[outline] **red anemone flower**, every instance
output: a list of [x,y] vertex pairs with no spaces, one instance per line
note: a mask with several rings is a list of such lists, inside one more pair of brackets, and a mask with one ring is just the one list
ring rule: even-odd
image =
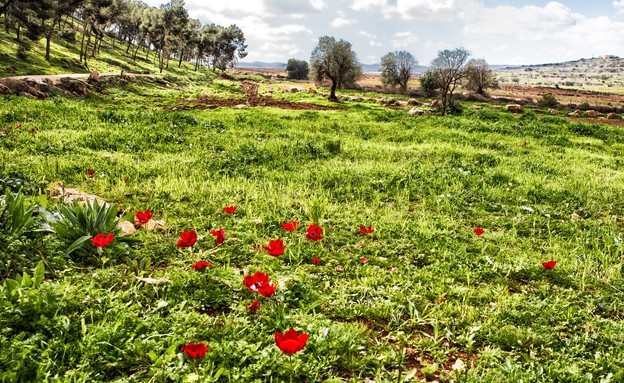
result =
[[105,236],[101,233],[92,238],[91,239],[93,246],[98,247],[102,247],[106,246],[111,243],[114,238],[114,233],[109,233],[109,234]]
[[213,266],[210,262],[206,261],[199,261],[192,265],[192,269],[199,271],[205,271],[206,268],[212,268]]
[[268,274],[261,272],[256,272],[255,274],[244,277],[243,283],[249,290],[253,292],[257,292],[266,297],[270,297],[275,293],[276,287],[273,283],[269,278]]
[[558,261],[552,260],[551,261],[545,262],[542,263],[542,265],[545,269],[550,270],[552,270],[555,266],[557,262]]
[[223,229],[221,228],[217,229],[219,230],[214,230],[210,232],[210,234],[216,237],[215,244],[215,245],[219,245],[223,243],[225,239],[225,233]]
[[29,131],[31,133],[35,133],[36,131],[36,129],[34,128],[30,128]]
[[85,173],[89,176],[93,176],[96,172],[96,170],[89,170]]
[[16,128],[21,128],[22,124],[20,123],[19,122],[16,126]]
[[258,286],[258,292],[263,296],[267,298],[269,298],[274,295],[275,291],[276,291],[276,287],[272,281],[270,281],[266,284],[263,284]]
[[388,271],[393,273],[398,271],[398,268],[396,267],[391,267]]
[[486,231],[482,228],[479,227],[474,229],[474,233],[478,236],[480,236],[484,234],[485,232]]
[[129,179],[129,177],[125,177],[123,180],[124,183],[127,183]]
[[368,263],[368,259],[365,257],[360,257],[360,261],[363,263]]
[[0,133],[5,136],[9,134],[7,130],[2,130]]
[[307,231],[306,238],[313,241],[318,241],[323,239],[322,234],[323,230],[321,227],[314,225],[316,224],[311,224],[307,229]]
[[308,338],[308,334],[304,333],[298,334],[298,332],[292,328],[283,334],[276,332],[274,336],[276,344],[280,350],[287,354],[294,354],[302,350],[305,346],[307,342]]
[[138,210],[135,216],[135,222],[137,222],[141,224],[145,224],[149,222],[149,220],[153,217],[153,213],[148,209],[143,212],[139,211]]
[[319,263],[320,263],[320,258],[318,257],[314,258],[311,261],[311,263],[315,265]]
[[210,350],[204,343],[190,343],[180,348],[182,349],[181,350],[185,352],[190,358],[195,359],[199,359],[205,357],[207,351]]
[[281,223],[281,226],[287,231],[293,231],[297,229],[298,227],[298,221],[293,221],[291,222],[285,223]]
[[367,228],[363,226],[360,225],[359,228],[359,233],[362,234],[370,234],[374,232],[372,225],[371,225]]
[[276,240],[272,240],[270,241],[268,246],[266,246],[262,247],[266,250],[269,255],[277,257],[283,254],[286,247],[285,246],[282,239],[278,239]]
[[228,214],[233,214],[237,208],[236,206],[226,206],[228,207],[223,207],[223,210]]
[[259,301],[254,301],[247,307],[248,311],[253,311],[259,308],[260,308],[261,305]]
[[196,230],[191,230],[187,232],[183,232],[180,234],[180,238],[176,245],[177,247],[184,248],[191,247],[196,243],[197,239],[197,235],[195,231]]

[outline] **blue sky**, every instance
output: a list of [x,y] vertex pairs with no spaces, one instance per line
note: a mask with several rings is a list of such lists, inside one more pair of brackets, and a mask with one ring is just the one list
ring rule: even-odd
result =
[[[534,64],[572,60],[610,54],[624,56],[624,0],[573,0],[567,1],[521,0],[239,0],[186,0],[186,6],[191,16],[205,23],[212,22],[223,25],[237,24],[243,31],[247,40],[249,56],[244,61],[275,61],[286,62],[289,58],[308,59],[320,36],[327,35],[350,41],[361,62],[366,63],[377,63],[384,54],[397,50],[408,50],[422,65],[428,65],[440,49],[463,46],[471,51],[472,57],[483,58],[490,64]],[[143,0],[150,5],[159,7],[163,0]]]

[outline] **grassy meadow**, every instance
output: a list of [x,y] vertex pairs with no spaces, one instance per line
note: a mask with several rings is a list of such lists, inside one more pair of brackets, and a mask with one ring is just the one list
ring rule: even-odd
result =
[[[0,382],[403,382],[615,382],[624,381],[624,286],[622,282],[624,185],[621,154],[624,149],[624,132],[615,126],[582,124],[530,112],[514,115],[485,107],[449,116],[408,116],[405,111],[383,108],[371,101],[341,103],[342,110],[315,111],[257,107],[172,110],[200,94],[241,98],[239,81],[198,78],[158,83],[142,78],[85,99],[57,97],[42,101],[4,95],[0,100],[0,130],[12,126],[0,139],[0,184],[4,190],[23,193],[26,206],[35,206],[32,225],[18,233],[0,229]],[[59,220],[62,202],[54,198],[53,184],[94,194],[118,206],[120,220],[133,220],[136,212],[150,209],[165,228],[117,238],[100,252],[88,242],[80,251],[65,254],[71,242],[50,231],[48,222]],[[305,349],[289,358],[276,347],[273,334],[292,328],[310,335]],[[278,288],[271,298],[262,297],[243,286],[243,278],[258,271],[266,272]],[[180,348],[189,342],[203,342],[210,348],[199,367],[199,376]],[[330,105],[319,95],[279,93],[274,98]],[[198,243],[189,248],[176,247],[181,232],[196,230]],[[279,257],[270,256],[262,247],[282,238],[287,250]],[[312,222],[322,227],[322,241],[306,240],[306,229]],[[202,273],[190,268],[197,261],[209,261],[214,266]],[[299,229],[288,233],[279,224],[298,220]],[[224,242],[217,245],[211,231],[223,228]],[[375,229],[371,234],[359,234],[359,225]],[[542,262],[557,260],[553,270],[544,269]],[[262,304],[256,311],[247,310],[254,299]],[[223,206],[237,206],[233,214],[224,213]]]

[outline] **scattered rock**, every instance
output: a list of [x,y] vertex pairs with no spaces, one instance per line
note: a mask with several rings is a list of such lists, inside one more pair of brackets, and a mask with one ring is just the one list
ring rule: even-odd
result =
[[509,104],[505,106],[505,110],[509,112],[516,113],[523,113],[523,107],[519,104]]
[[558,110],[554,109],[549,109],[548,112],[549,114],[554,115],[558,115],[561,113]]
[[290,89],[290,92],[293,93],[298,93],[299,91],[299,89],[298,88],[294,88],[294,87]]
[[609,113],[606,118],[612,120],[620,119],[621,118],[618,114],[611,112],[613,113]]
[[423,115],[425,114],[425,110],[421,108],[413,107],[415,108],[411,108],[407,113],[409,115]]
[[94,71],[91,72],[87,80],[88,83],[91,84],[96,84],[100,82],[100,74],[99,72],[94,70]]
[[170,280],[166,278],[161,278],[157,279],[151,278],[135,277],[136,280],[148,284],[156,284],[156,285],[160,284],[164,284],[171,283],[171,280]]
[[594,110],[587,110],[585,113],[586,116],[589,117],[593,118],[597,116],[596,111]]
[[122,229],[121,230],[121,234],[122,236],[131,235],[135,233],[137,231],[135,227],[131,222],[127,221],[120,221],[117,226]]
[[85,96],[89,94],[88,86],[82,81],[69,78],[65,77],[66,78],[61,78],[60,82],[62,87],[74,94],[81,96]]
[[477,110],[479,110],[483,108],[479,105],[472,105],[472,109]]
[[578,117],[582,115],[582,112],[578,109],[568,114],[568,116],[574,117]]
[[576,214],[578,213],[574,213],[572,214],[571,215],[571,219],[574,220],[578,220],[580,219],[580,215]]
[[309,88],[308,93],[311,94],[315,94],[317,93],[315,89],[313,88]]
[[409,100],[408,98],[407,105],[421,105],[421,102],[416,99],[412,98],[410,98]]
[[149,231],[160,230],[164,230],[165,226],[165,222],[162,220],[150,220],[146,224],[142,224],[138,225],[143,229]]
[[5,85],[4,84],[0,84],[0,95],[8,95],[12,93],[10,89]]
[[50,184],[51,198],[61,199],[65,203],[70,203],[74,201],[84,202],[85,201],[91,203],[96,200],[100,203],[107,203],[102,197],[95,195],[82,192],[74,188],[63,188],[62,183],[56,182]]

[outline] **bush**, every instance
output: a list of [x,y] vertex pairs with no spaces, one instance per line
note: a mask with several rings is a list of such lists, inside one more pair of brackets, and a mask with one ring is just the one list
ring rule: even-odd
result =
[[286,69],[288,73],[287,78],[290,79],[299,79],[303,80],[308,79],[309,71],[309,66],[307,62],[302,60],[293,59],[289,59],[287,64]]
[[432,71],[428,71],[420,76],[420,85],[423,92],[427,97],[435,97],[439,88],[438,82],[434,75]]
[[553,94],[548,93],[541,96],[541,97],[537,102],[538,106],[543,107],[553,108],[557,107],[559,103],[558,102],[556,98]]

